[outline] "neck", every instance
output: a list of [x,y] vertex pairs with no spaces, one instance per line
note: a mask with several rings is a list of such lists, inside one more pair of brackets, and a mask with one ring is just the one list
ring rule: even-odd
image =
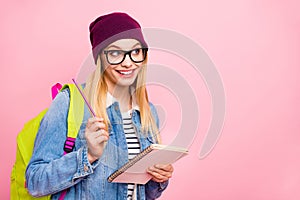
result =
[[125,112],[131,109],[131,97],[130,93],[129,86],[123,87],[124,86],[120,86],[122,87],[114,85],[116,86],[110,87],[108,85],[108,90],[111,95],[119,102],[121,112]]

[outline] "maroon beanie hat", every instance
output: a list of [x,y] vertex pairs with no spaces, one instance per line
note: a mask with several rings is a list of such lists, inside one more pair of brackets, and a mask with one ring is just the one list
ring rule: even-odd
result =
[[116,12],[105,15],[99,17],[92,22],[89,27],[90,35],[90,39],[92,47],[94,60],[97,61],[97,57],[102,50],[107,46],[112,43],[120,39],[135,39],[139,41],[143,47],[147,47],[147,44],[144,39],[141,29],[141,27],[138,22],[127,14],[123,13]]

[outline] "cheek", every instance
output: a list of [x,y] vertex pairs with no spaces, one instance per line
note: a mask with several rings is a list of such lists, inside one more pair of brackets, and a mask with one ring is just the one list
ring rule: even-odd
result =
[[142,66],[139,66],[135,71],[135,72],[137,76],[140,72],[141,74],[142,68]]

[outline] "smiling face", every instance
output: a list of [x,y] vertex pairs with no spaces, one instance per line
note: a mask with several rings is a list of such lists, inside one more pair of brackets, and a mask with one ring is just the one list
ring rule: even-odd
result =
[[[140,72],[143,62],[139,62],[137,63],[132,61],[131,58],[136,61],[141,59],[141,53],[144,53],[138,48],[142,48],[140,42],[134,39],[122,39],[114,42],[107,46],[101,54],[101,58],[102,64],[105,70],[104,75],[104,79],[107,85],[109,90],[115,88],[115,86],[127,88],[132,85],[135,81],[139,72]],[[109,64],[111,63],[119,63],[117,64]],[[124,57],[124,51],[125,53],[125,59]],[[125,60],[122,61],[123,57]]]

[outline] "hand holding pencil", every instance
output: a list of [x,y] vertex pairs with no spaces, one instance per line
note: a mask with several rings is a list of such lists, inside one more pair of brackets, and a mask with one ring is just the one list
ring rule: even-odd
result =
[[109,138],[109,135],[106,129],[104,122],[103,123],[103,118],[93,117],[89,118],[86,126],[85,133],[85,137],[87,142],[88,150],[88,159],[90,163],[92,163],[101,157],[102,154],[104,149],[105,145]]
[[90,111],[93,116],[92,118],[89,118],[86,126],[85,133],[85,137],[87,142],[88,150],[88,159],[90,163],[92,163],[101,157],[102,154],[104,149],[105,145],[109,138],[109,135],[107,131],[106,132],[107,128],[104,122],[104,119],[102,118],[97,117],[94,111],[91,106],[88,102],[85,96],[76,82],[75,79],[72,79],[77,88],[84,100]]

